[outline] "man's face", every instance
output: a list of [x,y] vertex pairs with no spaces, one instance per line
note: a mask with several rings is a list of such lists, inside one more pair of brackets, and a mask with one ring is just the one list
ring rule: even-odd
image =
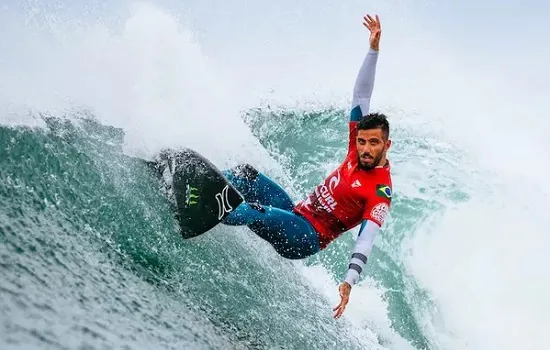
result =
[[378,129],[360,130],[359,131],[356,139],[357,151],[359,165],[362,169],[369,170],[379,165],[385,155],[391,144],[391,140],[384,140],[382,129]]

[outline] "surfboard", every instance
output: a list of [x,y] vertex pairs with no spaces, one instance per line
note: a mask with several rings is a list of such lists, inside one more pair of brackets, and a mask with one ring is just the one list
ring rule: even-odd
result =
[[233,185],[224,177],[222,173],[213,163],[196,151],[188,148],[178,150],[163,150],[159,155],[158,160],[152,161],[147,161],[147,164],[164,183],[167,195],[173,206],[173,210],[180,227],[181,235],[186,239],[201,235],[216,226],[240,204],[244,201],[243,197]]

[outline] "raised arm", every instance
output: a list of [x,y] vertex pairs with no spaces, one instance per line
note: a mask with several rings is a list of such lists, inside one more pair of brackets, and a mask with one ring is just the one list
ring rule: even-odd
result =
[[357,122],[365,115],[369,114],[370,102],[374,87],[376,68],[378,57],[378,52],[370,48],[363,61],[356,79],[354,87],[352,105],[352,111],[350,117],[350,122]]
[[354,150],[356,135],[356,124],[361,118],[369,113],[371,97],[374,87],[376,68],[378,58],[380,35],[381,37],[381,28],[379,18],[376,14],[375,18],[369,15],[363,17],[364,20],[363,25],[368,28],[371,34],[369,39],[370,47],[359,70],[354,87],[350,117],[349,134],[349,151]]

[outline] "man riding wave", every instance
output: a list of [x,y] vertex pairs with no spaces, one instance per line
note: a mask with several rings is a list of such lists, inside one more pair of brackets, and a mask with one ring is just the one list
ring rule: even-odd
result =
[[360,225],[359,234],[349,260],[348,271],[339,288],[341,302],[334,309],[336,319],[341,316],[348,302],[352,286],[356,284],[371,252],[374,240],[390,208],[392,193],[392,183],[387,152],[391,145],[389,137],[389,124],[385,115],[378,113],[369,113],[371,96],[373,92],[381,31],[379,16],[365,15],[362,23],[370,32],[370,47],[360,68],[355,82],[349,124],[349,138],[347,155],[342,163],[302,201],[295,205],[289,196],[280,186],[248,164],[238,166],[222,172],[246,200],[221,222],[227,225],[246,225],[259,236],[270,243],[282,257],[293,259],[302,259],[317,253],[346,231]]

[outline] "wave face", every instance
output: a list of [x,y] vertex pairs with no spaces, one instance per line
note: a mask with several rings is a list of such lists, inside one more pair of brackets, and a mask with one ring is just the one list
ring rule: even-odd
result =
[[291,343],[293,348],[325,348],[334,346],[359,349],[364,344],[358,336],[343,336],[336,323],[327,322],[330,312],[326,301],[305,282],[298,271],[252,237],[246,230],[232,231],[219,227],[200,239],[185,241],[180,237],[177,225],[156,181],[142,163],[121,153],[123,132],[119,129],[103,125],[86,118],[77,123],[53,117],[46,119],[47,129],[34,129],[1,127],[0,132],[3,147],[1,156],[2,220],[1,230],[2,278],[2,311],[10,321],[2,323],[5,345],[68,346],[78,345],[180,348],[185,345],[194,348],[267,348]]

